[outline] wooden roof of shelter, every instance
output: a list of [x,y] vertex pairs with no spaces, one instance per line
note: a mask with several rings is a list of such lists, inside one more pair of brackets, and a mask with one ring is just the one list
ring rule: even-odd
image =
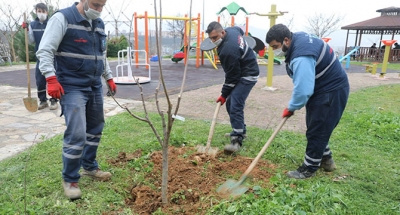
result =
[[381,12],[381,16],[356,23],[341,27],[341,29],[346,30],[362,30],[362,34],[383,34],[387,35],[387,34],[391,35],[400,34],[400,7],[387,7],[389,8],[380,9],[375,12]]
[[380,35],[379,47],[381,47],[383,35],[391,35],[393,41],[395,35],[400,35],[400,7],[391,7],[380,9],[375,12],[381,12],[381,16],[360,22],[345,26],[340,28],[347,31],[347,35],[345,44],[346,52],[350,51],[348,47],[350,31],[355,31],[356,36],[355,37],[354,46],[360,46],[363,34],[376,35]]

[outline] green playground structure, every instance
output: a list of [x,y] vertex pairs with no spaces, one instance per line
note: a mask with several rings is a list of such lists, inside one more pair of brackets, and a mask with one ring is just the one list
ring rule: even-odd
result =
[[[279,65],[283,64],[282,63],[282,61],[276,58],[274,58],[274,63],[275,63]],[[268,54],[265,54],[264,57],[266,59],[268,59]]]

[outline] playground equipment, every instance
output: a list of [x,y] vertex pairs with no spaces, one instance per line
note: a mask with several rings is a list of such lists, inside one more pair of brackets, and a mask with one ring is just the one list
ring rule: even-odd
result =
[[[281,60],[277,58],[273,58],[273,62],[279,65],[283,64],[282,63],[282,61]],[[268,55],[266,52],[265,55],[263,57],[266,59],[268,59]]]
[[366,67],[366,72],[371,73],[372,76],[375,77],[376,77],[376,74],[378,63],[371,63],[373,64],[362,65]]
[[358,46],[356,46],[356,47],[344,56],[339,59],[340,64],[343,60],[347,59],[346,60],[346,64],[345,68],[348,69],[350,65],[350,58],[353,53],[357,52],[360,47]]
[[331,39],[332,38],[325,38],[327,37],[323,38],[320,39],[324,40],[327,44]]
[[[148,58],[147,54],[145,50],[132,50],[131,47],[127,47],[127,49],[118,51],[118,64],[116,67],[116,74],[114,77],[114,82],[117,84],[137,84],[136,80],[137,81],[141,84],[150,82],[151,80],[151,68],[149,63],[148,62]],[[133,65],[140,66],[138,65],[146,66],[146,69],[148,69],[148,72],[147,76],[134,76],[132,71],[132,67]],[[139,63],[139,53],[143,53],[144,55],[144,63]],[[135,64],[132,63],[132,55],[133,57],[135,53],[137,55],[136,59],[137,63]],[[126,67],[126,71],[123,69]]]
[[[185,54],[184,50],[185,46],[182,46],[182,47],[178,52],[174,53],[173,57],[170,59],[174,62],[177,63],[185,58]],[[193,43],[193,44],[189,46],[189,50],[186,50],[190,52],[190,50],[195,49],[197,47],[197,43]]]
[[[202,42],[200,46],[200,48],[203,52],[202,56],[202,64],[204,64],[204,57],[203,55],[205,55],[211,63],[215,69],[218,69],[216,65],[217,63],[217,57],[216,59],[217,54],[215,48],[216,47],[214,43],[212,42],[210,38],[205,38]],[[203,31],[202,36],[204,39],[204,33]]]
[[389,55],[391,47],[397,40],[380,40],[384,43],[385,47],[384,59],[383,60],[382,69],[379,78],[384,79],[386,79],[385,76],[387,68],[387,64],[389,59]]
[[[268,58],[267,73],[267,81],[265,89],[264,87],[263,89],[266,90],[275,90],[277,89],[272,87],[273,70],[274,56],[272,47],[269,47],[268,50],[268,56],[273,56]],[[285,15],[283,14],[288,12],[281,12],[276,11],[276,5],[274,4],[271,5],[271,10],[268,14],[252,13],[249,14],[254,14],[260,16],[267,16],[270,20],[270,27],[271,27],[276,24],[275,23],[278,16],[280,16]]]
[[[148,54],[149,52],[149,29],[148,25],[149,19],[175,20],[181,20],[185,21],[184,38],[184,47],[187,47],[189,42],[188,39],[187,40],[189,32],[191,35],[194,31],[197,41],[196,46],[196,67],[198,68],[199,67],[200,57],[200,48],[198,44],[200,44],[200,15],[199,13],[197,17],[191,19],[185,15],[185,17],[161,16],[163,17],[149,16],[148,15],[146,10],[144,14],[145,15],[139,15],[135,12],[133,18],[134,16],[134,36],[135,40],[134,45],[134,49],[137,50],[139,49],[138,38],[138,28],[137,19],[144,19],[145,25],[145,49]],[[196,25],[196,29],[192,29],[192,22],[195,22],[193,21],[197,21]],[[190,51],[186,48],[183,48],[183,50],[184,56],[187,56],[187,51]],[[138,64],[137,58],[138,54],[139,53],[134,53],[136,54],[135,61],[136,59],[136,64]],[[187,60],[188,59],[184,58],[184,62],[185,66],[187,62]],[[190,33],[189,29],[191,29]]]
[[[206,38],[201,44],[200,48],[204,53],[211,63],[215,69],[218,69],[216,65],[217,64],[219,63],[217,52],[215,48],[217,47],[212,42],[210,38]],[[255,49],[257,46],[256,38],[249,36],[243,36],[243,38],[247,43],[248,47],[256,51]]]
[[[249,43],[255,42],[248,38],[246,38],[248,35],[248,19],[247,15],[248,15],[247,11],[242,7],[240,7],[237,3],[233,2],[228,5],[228,6],[221,8],[221,9],[217,14],[218,16],[217,21],[220,22],[220,14],[226,10],[230,14],[231,18],[231,26],[235,26],[235,20],[234,16],[236,16],[239,11],[242,10],[246,15],[246,26],[245,35],[244,39]],[[209,60],[215,69],[218,69],[216,65],[217,64],[219,63],[218,56],[216,50],[212,49],[216,46],[212,47],[212,41],[207,38],[203,40],[202,44],[204,43],[207,45],[201,45],[204,46],[200,49],[202,49],[204,54]],[[204,31],[202,35],[204,39]],[[253,44],[249,44],[249,46],[253,46]],[[202,60],[204,59],[202,56]]]
[[220,22],[220,15],[223,11],[227,10],[229,13],[231,17],[231,26],[235,26],[235,17],[240,10],[243,11],[246,15],[246,22],[245,27],[246,27],[245,31],[245,35],[248,36],[248,24],[249,20],[248,17],[249,13],[242,7],[240,7],[237,3],[233,2],[228,5],[229,6],[224,7],[217,13],[218,17],[218,22]]
[[[259,49],[264,49],[265,46],[263,42],[257,38],[250,36],[248,30],[248,24],[249,20],[247,15],[249,14],[244,8],[239,6],[237,3],[233,2],[232,3],[225,7],[224,7],[217,13],[218,17],[218,22],[220,22],[220,16],[222,12],[227,11],[231,17],[231,27],[236,25],[235,24],[235,17],[240,10],[244,12],[246,16],[245,32],[245,36],[243,36],[249,47],[253,49],[254,51],[258,52]],[[211,63],[214,67],[216,69],[217,69],[216,64],[220,63],[219,62],[217,53],[215,49],[214,50],[215,46],[209,38],[207,38],[203,40],[203,41],[200,48]],[[204,39],[204,31],[202,35]],[[259,42],[259,40],[261,42],[261,46]]]

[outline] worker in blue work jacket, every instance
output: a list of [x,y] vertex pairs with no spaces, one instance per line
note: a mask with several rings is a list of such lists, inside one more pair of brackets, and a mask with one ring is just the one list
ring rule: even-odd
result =
[[287,175],[292,178],[301,179],[312,177],[320,167],[327,171],[332,171],[336,168],[329,145],[329,140],[333,131],[339,122],[347,103],[349,92],[349,84],[347,75],[338,60],[332,48],[320,38],[305,32],[298,32],[292,33],[284,24],[278,24],[271,27],[266,36],[266,41],[277,56],[285,56],[286,70],[288,75],[292,78],[294,86],[291,98],[286,109],[285,107],[282,117],[290,117],[295,111],[300,109],[305,106],[306,108],[307,144],[305,156],[302,165],[296,170],[287,172]]
[[[63,167],[62,174],[62,185],[65,195],[71,199],[81,198],[81,191],[78,184],[81,175],[102,181],[110,179],[112,173],[100,170],[96,159],[104,125],[103,93],[101,77],[104,77],[110,91],[114,94],[117,90],[105,55],[106,45],[106,35],[104,31],[104,23],[100,17],[103,8],[108,0],[82,0],[67,8],[61,9],[52,16],[49,21],[36,54],[40,61],[39,69],[46,78],[48,94],[53,97],[60,99],[60,103],[66,124],[63,141],[62,154]],[[54,67],[53,55],[55,58],[57,67]]]

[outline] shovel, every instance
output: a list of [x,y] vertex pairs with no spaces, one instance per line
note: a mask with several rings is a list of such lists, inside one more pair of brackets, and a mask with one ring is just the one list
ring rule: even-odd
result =
[[207,142],[206,146],[198,146],[198,153],[205,153],[215,157],[218,151],[218,148],[214,148],[210,147],[211,142],[214,132],[216,121],[221,105],[220,101],[219,103],[218,101],[217,104],[213,117],[211,125]]
[[282,120],[275,131],[273,133],[266,143],[257,156],[252,162],[245,172],[239,179],[238,181],[232,180],[234,179],[229,179],[223,184],[219,187],[217,189],[217,193],[218,193],[223,197],[231,197],[236,198],[240,196],[246,192],[249,188],[243,185],[242,184],[248,176],[248,174],[252,171],[259,160],[271,143],[275,137],[286,121],[288,117],[286,117],[282,119]]
[[[23,101],[25,106],[28,111],[32,112],[36,112],[38,109],[38,103],[37,98],[33,98],[31,97],[30,78],[29,58],[28,39],[28,35],[27,33],[28,29],[26,28],[24,29],[25,33],[25,42],[26,56],[27,72],[28,90],[28,98],[23,98]],[[26,24],[26,13],[24,13],[24,21]]]

